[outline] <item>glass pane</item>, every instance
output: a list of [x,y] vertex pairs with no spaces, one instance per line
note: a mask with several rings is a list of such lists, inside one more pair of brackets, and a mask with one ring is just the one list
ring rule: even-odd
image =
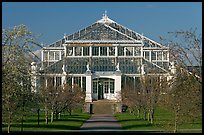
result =
[[145,59],[148,59],[149,61],[149,52],[144,52],[145,54]]
[[151,58],[152,60],[156,60],[156,52],[153,52],[152,50],[151,54]]
[[82,47],[75,47],[75,56],[81,56],[82,52]]
[[54,60],[54,53],[55,52],[51,51],[49,53],[49,60]]
[[110,81],[110,93],[114,93],[114,81]]
[[89,56],[89,47],[83,47],[83,56]]
[[61,77],[56,77],[56,86],[61,86],[62,85],[61,82]]
[[96,46],[92,47],[92,52],[93,56],[98,56],[99,54],[99,47],[94,47]]
[[107,93],[108,93],[109,86],[109,82],[104,82],[104,92]]
[[100,47],[100,55],[103,56],[107,56],[107,47]]
[[48,60],[48,52],[43,52],[43,60],[46,61]]
[[67,56],[72,56],[73,54],[73,47],[67,47]]
[[141,54],[141,47],[135,47],[135,51],[134,54],[136,56],[140,56]]
[[167,52],[163,52],[163,60],[167,60]]
[[55,53],[55,60],[59,60],[59,51],[58,51],[56,52]]
[[157,60],[162,60],[162,52],[157,52]]
[[96,81],[94,81],[93,84],[93,93],[97,93],[97,86],[98,82]]
[[119,46],[118,49],[118,56],[124,56],[124,47]]
[[109,47],[109,56],[115,56],[115,47]]
[[133,56],[133,47],[126,47],[126,55],[129,56]]

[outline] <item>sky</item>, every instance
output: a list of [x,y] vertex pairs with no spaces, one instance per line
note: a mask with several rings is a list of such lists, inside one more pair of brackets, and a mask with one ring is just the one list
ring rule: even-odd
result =
[[34,34],[39,35],[38,42],[46,46],[62,38],[65,33],[69,35],[82,29],[94,23],[102,18],[103,14],[107,11],[107,16],[111,19],[120,24],[124,26],[149,38],[159,43],[159,36],[163,37],[167,36],[167,33],[179,30],[188,30],[191,28],[197,28],[199,33],[202,33],[202,2],[2,2],[2,29],[11,28],[17,25],[23,24],[27,26]]

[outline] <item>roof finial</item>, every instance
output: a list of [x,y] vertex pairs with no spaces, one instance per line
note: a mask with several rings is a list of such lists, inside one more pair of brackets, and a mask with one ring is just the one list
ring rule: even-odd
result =
[[107,10],[105,10],[105,17],[107,17]]

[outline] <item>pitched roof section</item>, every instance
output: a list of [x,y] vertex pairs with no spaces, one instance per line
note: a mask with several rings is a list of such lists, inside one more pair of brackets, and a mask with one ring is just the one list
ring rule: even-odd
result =
[[120,40],[139,41],[143,40],[146,47],[167,48],[166,47],[144,36],[117,23],[109,18],[107,17],[109,16],[105,15],[101,19],[89,26],[79,31],[67,36],[63,36],[65,37],[61,39],[54,43],[48,46],[51,46],[49,47],[58,46],[63,46],[61,45],[68,41],[71,43],[73,41],[85,40],[94,40],[98,41],[109,40],[111,41],[116,40]]

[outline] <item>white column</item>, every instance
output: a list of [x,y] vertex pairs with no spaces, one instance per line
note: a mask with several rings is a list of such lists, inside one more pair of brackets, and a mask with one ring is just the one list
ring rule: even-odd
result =
[[109,56],[109,47],[107,47],[107,56]]
[[135,47],[133,47],[133,56],[135,56]]
[[47,76],[45,79],[45,85],[47,89],[47,83],[48,85],[47,80]]
[[48,55],[47,60],[49,61],[50,60],[49,55],[49,50],[47,54]]
[[134,82],[134,92],[135,90],[135,76],[133,76]]
[[89,49],[89,56],[92,56],[92,46],[90,46]]
[[47,54],[48,56],[48,60],[47,58],[48,65],[49,67],[49,59],[50,61],[49,56],[49,50]]
[[45,51],[41,50],[41,61],[43,61],[43,52]]
[[101,56],[101,47],[98,46],[98,56]]
[[57,77],[55,75],[54,77],[54,86],[56,86],[56,81]]
[[75,56],[75,47],[71,47],[73,48],[73,51],[72,56]]
[[92,91],[93,87],[92,82],[92,74],[91,73],[87,73],[86,76],[86,93],[85,102],[92,102]]
[[121,75],[119,75],[115,77],[114,84],[115,85],[114,88],[115,88],[114,91],[115,95],[115,99],[119,102],[121,102],[122,98],[121,100]]
[[54,61],[55,59],[55,51],[54,53]]
[[118,46],[116,46],[115,49],[115,55],[117,58],[118,54]]
[[[59,53],[59,60],[63,59],[61,58],[62,54],[60,50]],[[66,54],[65,55],[66,57]]]
[[124,47],[124,56],[126,56],[126,47]]
[[[66,45],[64,45],[64,54],[65,58],[67,54],[66,55],[67,51],[66,48],[67,50]],[[61,50],[60,52],[60,61],[61,59]]]
[[83,56],[83,47],[81,47],[81,56]]
[[66,75],[63,75],[61,78],[62,85],[64,88],[64,84],[66,84]]

